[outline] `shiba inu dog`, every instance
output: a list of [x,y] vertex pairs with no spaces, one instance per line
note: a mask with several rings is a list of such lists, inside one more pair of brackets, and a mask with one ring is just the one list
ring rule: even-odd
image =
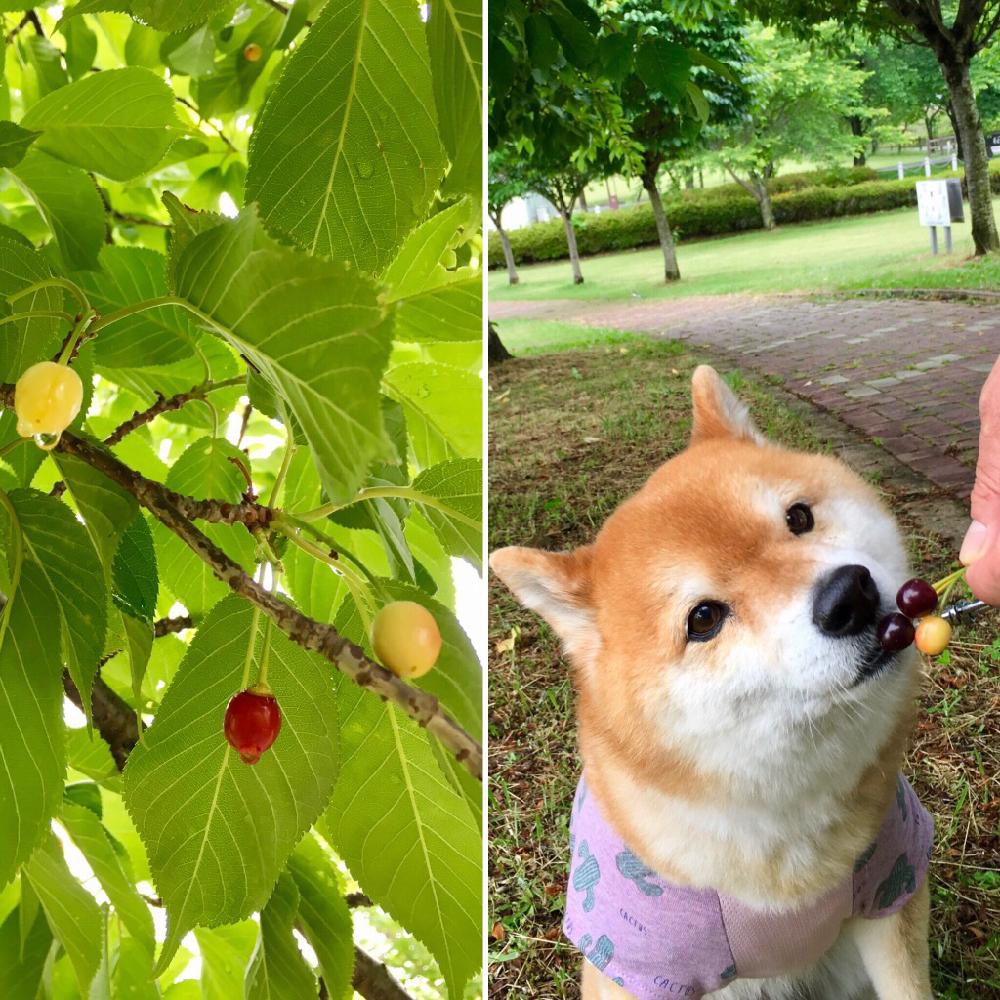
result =
[[927,871],[933,824],[899,771],[915,717],[919,676],[916,652],[887,653],[876,642],[876,627],[908,573],[905,552],[894,521],[871,489],[836,458],[790,451],[764,440],[739,400],[712,368],[701,366],[692,377],[693,425],[689,447],[664,465],[606,521],[593,543],[563,554],[516,547],[495,551],[490,565],[524,605],[543,616],[560,637],[574,671],[583,776],[574,801],[565,933],[585,955],[582,985],[584,1000],[708,996],[736,1000],[929,1000]]

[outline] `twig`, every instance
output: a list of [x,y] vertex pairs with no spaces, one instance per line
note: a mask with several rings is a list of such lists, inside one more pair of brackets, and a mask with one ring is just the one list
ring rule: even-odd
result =
[[349,908],[369,907],[373,905],[371,899],[365,894],[361,892],[351,892],[346,897],[346,901]]
[[156,227],[165,229],[170,228],[169,224],[165,222],[137,215],[121,212],[115,209],[111,209],[110,214],[116,221],[139,226]]
[[120,425],[105,439],[104,443],[109,446],[117,444],[128,435],[161,414],[181,408],[189,402],[204,399],[208,393],[221,389],[243,384],[244,379],[237,377],[215,383],[208,383],[171,397],[160,396],[157,401],[144,410],[138,411]]
[[[91,701],[94,725],[108,746],[119,770],[123,769],[129,753],[139,740],[138,720],[135,711],[103,681],[99,674],[95,677]],[[63,671],[63,687],[67,696],[80,710],[84,709],[82,696],[68,672]]]
[[226,135],[221,128],[202,116],[199,109],[184,97],[175,95],[177,101],[185,106],[193,112],[197,116],[199,123],[207,125],[217,133],[227,147],[233,152],[238,152],[237,148]]
[[[409,685],[382,666],[366,657],[361,647],[348,641],[332,626],[309,618],[262,587],[193,524],[194,518],[220,523],[242,522],[249,527],[266,527],[278,512],[272,508],[246,501],[236,504],[194,500],[140,475],[111,453],[71,433],[64,433],[56,448],[83,460],[133,495],[142,506],[182,540],[234,592],[261,609],[289,638],[305,649],[319,653],[356,684],[393,703],[417,723],[433,734],[473,776],[482,781],[483,755],[481,744],[444,710],[435,695]],[[13,405],[13,386],[0,384],[0,404]]]
[[24,15],[21,20],[5,37],[5,44],[9,45],[26,25],[30,24],[34,27],[36,34],[44,37],[44,32],[37,16],[33,10],[29,10]]
[[174,634],[194,627],[194,623],[190,615],[159,619],[154,624],[154,638],[161,638],[169,634]]
[[386,965],[378,961],[355,945],[355,964],[353,980],[354,989],[367,1000],[413,1000],[410,996],[395,979]]

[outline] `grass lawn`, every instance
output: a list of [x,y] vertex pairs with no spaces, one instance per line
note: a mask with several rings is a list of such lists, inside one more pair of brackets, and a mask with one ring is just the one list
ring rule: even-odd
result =
[[584,285],[573,286],[568,260],[521,267],[519,286],[509,286],[504,269],[490,272],[489,294],[492,301],[559,298],[621,300],[636,298],[673,298],[694,295],[804,291],[830,291],[848,288],[889,287],[967,287],[1000,289],[1000,258],[996,255],[986,261],[968,262],[973,250],[969,222],[955,226],[955,253],[931,257],[927,230],[918,224],[916,210],[912,208],[817,223],[788,225],[771,232],[757,231],[728,237],[680,244],[678,252],[682,281],[668,285],[662,281],[662,257],[658,247],[583,259]]
[[[564,550],[590,540],[602,521],[656,466],[684,445],[689,429],[689,377],[698,357],[676,343],[640,341],[606,330],[589,350],[563,350],[572,332],[545,323],[551,354],[512,360],[490,369],[490,547],[517,543]],[[491,581],[489,750],[490,758],[490,996],[559,1000],[577,999],[579,958],[560,933],[568,855],[567,820],[579,766],[574,737],[569,669],[548,626],[520,608],[494,577]],[[999,614],[958,633],[945,662],[928,663],[922,713],[908,767],[921,798],[936,816],[937,842],[931,870],[933,893],[932,953],[935,996],[947,1000],[1000,1000],[1000,796],[996,783],[1000,768],[998,657]],[[749,403],[760,426],[787,444],[820,450],[830,447],[802,416],[801,406],[787,406],[779,390],[731,372],[730,379]],[[913,494],[887,496],[911,541],[914,568],[923,575],[940,576],[956,554],[929,525],[915,518]]]

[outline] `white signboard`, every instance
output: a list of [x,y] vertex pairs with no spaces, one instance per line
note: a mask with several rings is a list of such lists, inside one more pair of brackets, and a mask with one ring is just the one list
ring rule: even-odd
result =
[[924,226],[951,226],[951,220],[947,184],[946,180],[917,181],[916,186],[918,205],[919,223]]

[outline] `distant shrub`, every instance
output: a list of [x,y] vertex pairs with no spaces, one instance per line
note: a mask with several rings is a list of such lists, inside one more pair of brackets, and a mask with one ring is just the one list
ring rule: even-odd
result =
[[[842,170],[785,175],[772,181],[772,208],[778,225],[878,212],[916,204],[915,182],[921,178],[879,181],[869,168],[846,168]],[[674,192],[664,196],[664,204],[676,240],[690,240],[762,228],[758,203],[739,186],[733,184],[709,189]],[[613,211],[577,214],[574,219],[580,253],[585,256],[657,244],[656,226],[649,204],[645,203]],[[566,258],[567,252],[562,222],[556,219],[508,232],[516,261],[523,264]],[[503,256],[497,233],[489,233],[489,267],[503,266]],[[991,163],[991,190],[1000,194],[1000,160]],[[800,184],[801,177],[813,180],[812,184]],[[818,178],[832,183],[816,184]]]

